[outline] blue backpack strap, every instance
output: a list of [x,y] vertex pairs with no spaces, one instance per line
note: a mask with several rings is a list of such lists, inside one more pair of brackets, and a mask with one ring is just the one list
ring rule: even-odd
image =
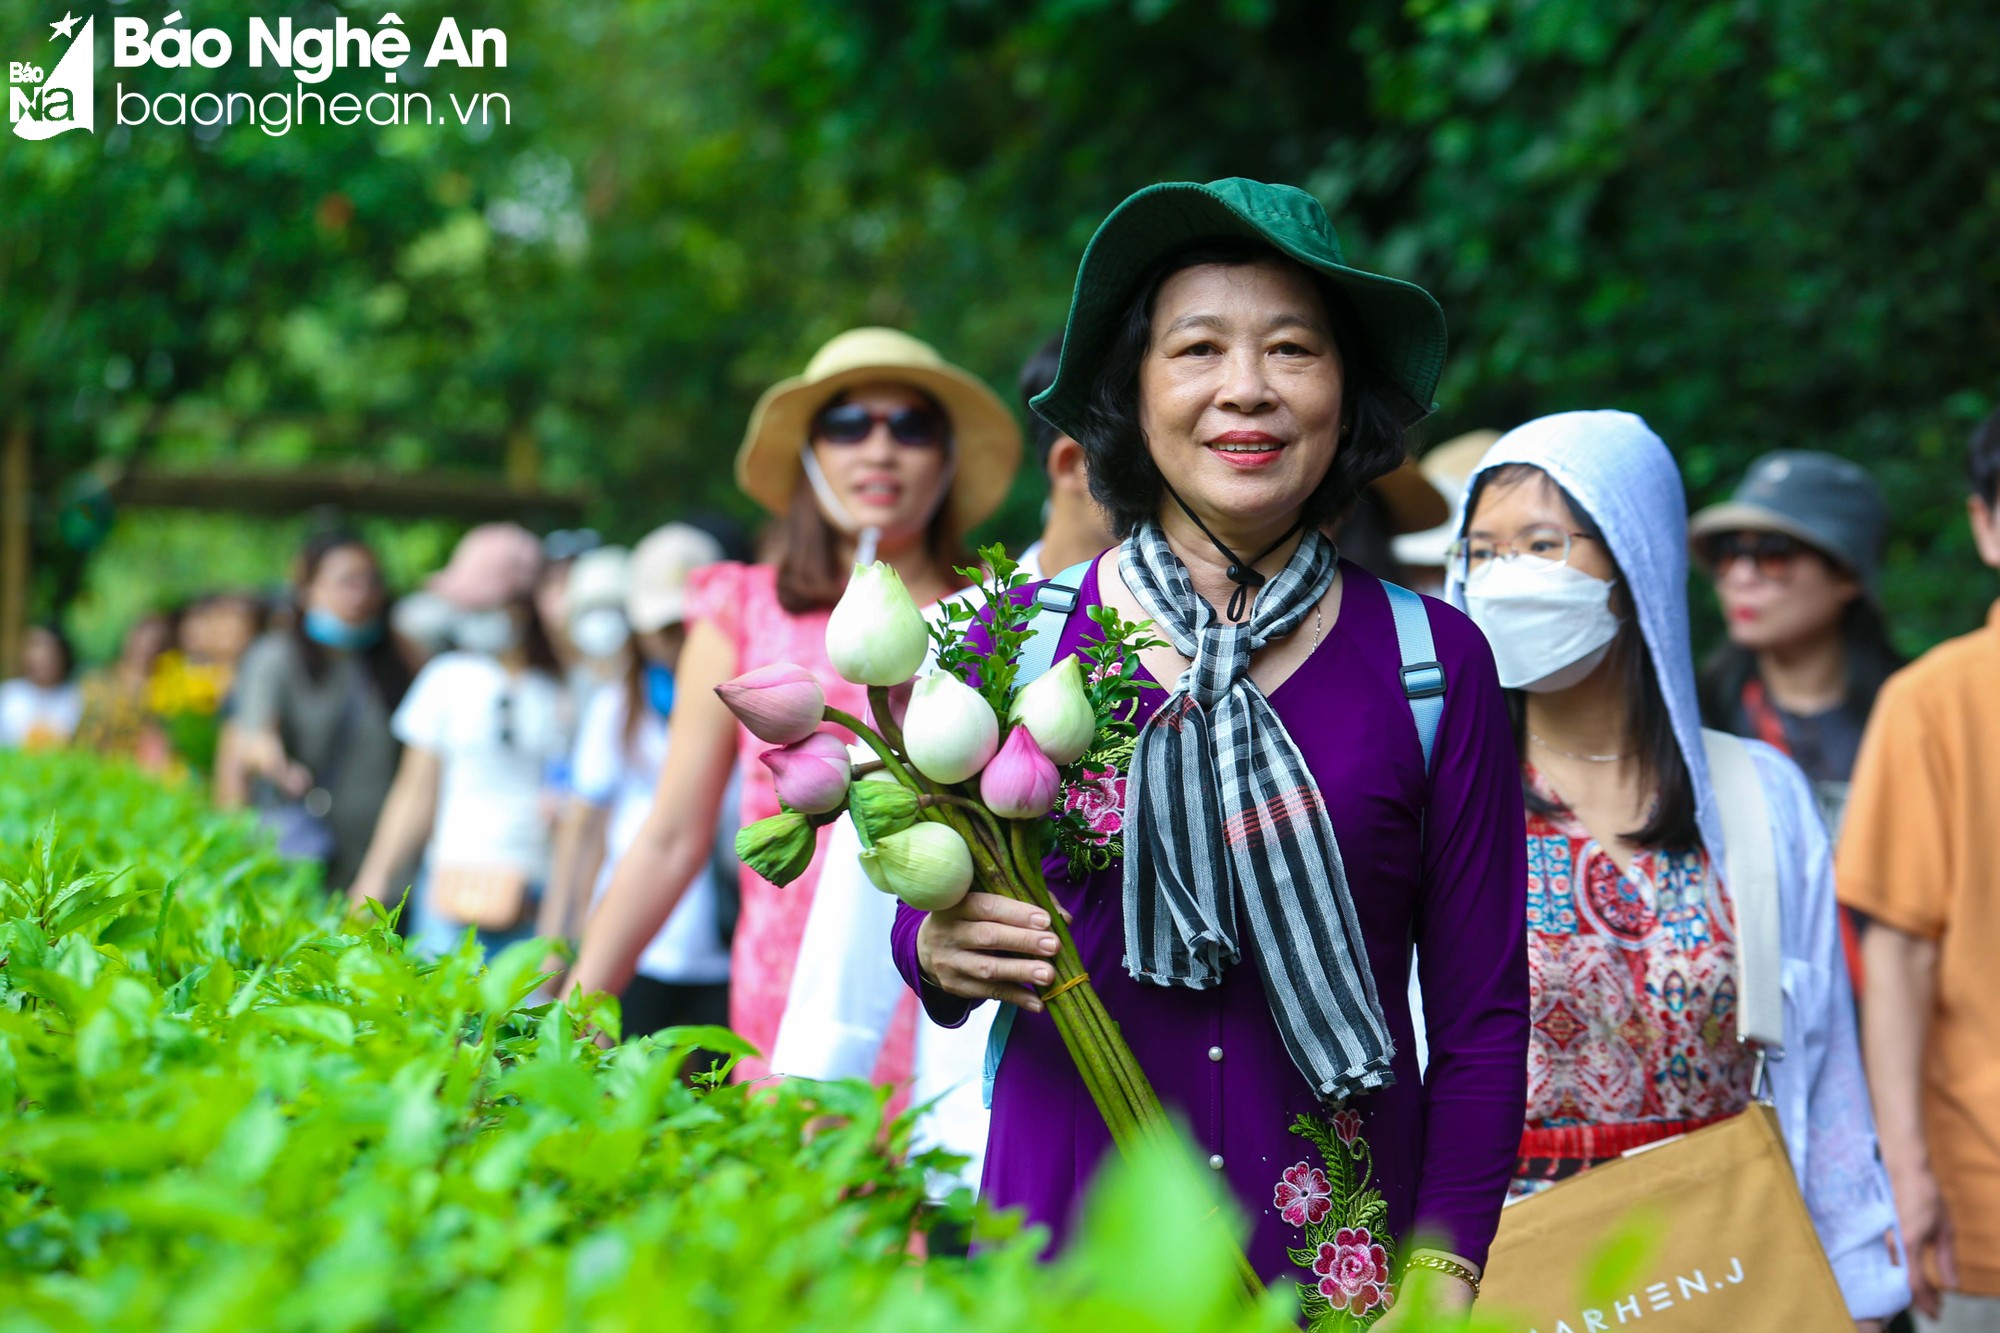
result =
[[[1063,570],[1038,588],[1035,598],[1035,612],[1029,623],[1029,637],[1018,659],[1016,686],[1024,686],[1052,668],[1063,630],[1080,599],[1081,584],[1095,562],[1095,557]],[[996,1075],[1017,1011],[1015,1005],[1003,1003],[994,1017],[983,1061],[982,1100],[987,1110],[991,1108]]]
[[1035,613],[1029,623],[1030,636],[1018,659],[1016,685],[1024,685],[1044,674],[1053,666],[1063,627],[1080,599],[1081,583],[1094,563],[1094,558],[1069,567],[1042,584],[1035,594]]
[[987,1110],[991,1110],[998,1071],[1018,1008],[1010,1003],[1001,1002],[990,1029],[983,1060],[982,1075],[982,1104]]
[[1434,767],[1435,743],[1445,701],[1446,679],[1443,667],[1437,659],[1429,619],[1422,596],[1386,580],[1382,584],[1390,603],[1401,660],[1401,682],[1419,734],[1426,774]]

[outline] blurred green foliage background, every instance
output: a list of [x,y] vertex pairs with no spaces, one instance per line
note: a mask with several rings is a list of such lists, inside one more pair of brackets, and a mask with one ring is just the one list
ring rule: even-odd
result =
[[[1620,406],[1643,413],[1679,452],[1694,502],[1716,498],[1764,449],[1825,447],[1873,467],[1897,516],[1885,600],[1906,649],[1972,627],[1996,586],[1974,559],[1962,518],[1964,438],[1994,402],[2000,327],[2000,9],[1935,0],[972,0],[603,0],[393,4],[420,53],[442,15],[507,32],[506,69],[406,68],[403,89],[507,95],[511,124],[116,129],[111,89],[283,91],[291,74],[247,65],[247,18],[373,23],[390,5],[203,2],[186,22],[230,32],[238,54],[220,70],[111,69],[111,13],[164,18],[165,4],[100,11],[99,130],[35,143],[0,137],[0,418],[33,429],[38,613],[88,593],[100,621],[244,566],[278,580],[292,528],[212,517],[149,529],[122,513],[97,568],[62,506],[92,465],[298,467],[360,460],[388,470],[460,469],[589,491],[591,519],[626,540],[698,503],[750,515],[727,466],[755,395],[838,329],[868,321],[906,326],[1009,392],[1017,365],[1062,319],[1077,257],[1098,219],[1132,189],[1157,180],[1242,175],[1301,183],[1327,202],[1355,259],[1426,283],[1445,304],[1455,343],[1429,439],[1576,406]],[[0,52],[31,58],[57,14],[38,0],[0,13]],[[1039,484],[1025,476],[993,531],[1018,542],[1034,527]],[[378,72],[348,68],[318,90],[380,91]]]

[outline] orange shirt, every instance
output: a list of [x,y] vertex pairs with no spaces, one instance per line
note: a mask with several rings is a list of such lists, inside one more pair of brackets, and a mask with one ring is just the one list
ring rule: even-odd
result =
[[2000,965],[1995,965],[2000,936],[2000,666],[2000,603],[1996,603],[1984,629],[1945,643],[1890,679],[1880,693],[1855,771],[1836,869],[1840,900],[1904,933],[1938,942],[1937,993],[1925,1058],[1923,1113],[1932,1165],[1956,1234],[1960,1287],[1971,1295],[2000,1296]]

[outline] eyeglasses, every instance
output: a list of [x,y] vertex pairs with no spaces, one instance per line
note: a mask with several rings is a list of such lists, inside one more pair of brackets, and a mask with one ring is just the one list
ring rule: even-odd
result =
[[1499,542],[1483,537],[1460,538],[1447,548],[1448,567],[1456,571],[1461,579],[1467,579],[1499,561],[1525,556],[1559,565],[1567,565],[1574,541],[1596,539],[1587,534],[1565,530],[1552,525],[1538,525],[1524,530],[1511,542]]
[[944,443],[946,424],[940,413],[928,407],[908,406],[878,412],[855,402],[824,408],[813,421],[813,438],[833,445],[855,445],[863,442],[871,436],[877,424],[885,424],[896,443],[908,448],[934,448]]
[[1703,561],[1714,578],[1721,579],[1741,559],[1751,559],[1758,575],[1765,580],[1781,580],[1789,576],[1796,561],[1808,548],[1796,539],[1783,533],[1738,531],[1719,533],[1707,539],[1702,548]]

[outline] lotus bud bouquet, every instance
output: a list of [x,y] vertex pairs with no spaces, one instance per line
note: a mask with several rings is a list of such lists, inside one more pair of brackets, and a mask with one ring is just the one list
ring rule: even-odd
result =
[[[803,873],[813,854],[815,828],[848,811],[861,843],[861,866],[874,886],[924,911],[949,909],[974,888],[1032,904],[1046,912],[1061,943],[1043,1001],[1122,1150],[1171,1133],[1159,1101],[1090,983],[1043,873],[1044,855],[1061,854],[1076,873],[1104,867],[1119,854],[1116,785],[1133,748],[1138,651],[1154,644],[1146,625],[1126,622],[1108,608],[1093,608],[1098,642],[1031,681],[1016,683],[1035,608],[1020,592],[1028,581],[997,545],[981,551],[984,571],[959,571],[978,585],[978,597],[949,601],[941,625],[927,624],[895,572],[883,562],[857,568],[827,627],[828,658],[843,678],[869,688],[867,720],[829,707],[810,673],[789,664],[770,665],[719,687],[720,696],[752,733],[778,747],[763,755],[785,812],[740,831],[738,856],[765,879],[783,885]],[[828,724],[852,731],[876,757],[858,766]],[[919,676],[936,643],[935,666]]]

